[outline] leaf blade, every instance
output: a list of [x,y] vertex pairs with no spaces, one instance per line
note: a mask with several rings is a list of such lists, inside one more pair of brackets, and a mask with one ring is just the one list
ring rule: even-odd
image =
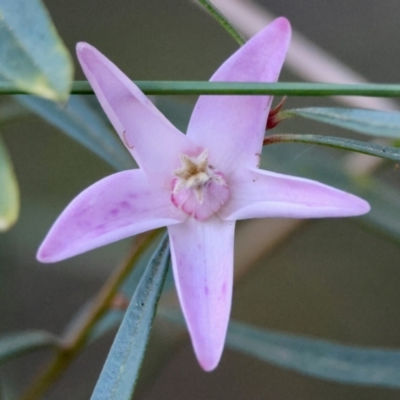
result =
[[400,387],[400,350],[385,350],[377,348],[366,348],[344,345],[322,340],[259,329],[242,323],[231,321],[227,337],[227,346],[243,353],[282,367],[320,378],[351,384],[374,385],[396,388]]
[[16,334],[11,334],[0,337],[0,365],[11,359],[36,350],[48,348],[56,348],[58,345],[58,339],[53,335],[44,331],[28,331],[24,332],[20,332]]
[[14,84],[17,88],[52,100],[65,101],[68,97],[72,83],[73,71],[73,65],[72,60],[66,48],[59,37],[47,11],[40,0],[0,0],[0,34],[2,41],[0,48],[0,78]]
[[291,143],[295,142],[299,143],[314,144],[322,145],[339,149],[353,151],[394,161],[400,161],[400,149],[395,147],[381,145],[376,143],[360,141],[346,138],[308,134],[278,134],[269,136],[264,139],[264,145],[279,143]]
[[0,137],[0,232],[6,231],[16,222],[19,212],[19,190],[18,185],[9,156],[4,143]]
[[283,116],[297,116],[321,122],[351,130],[360,133],[373,136],[396,139],[400,139],[400,112],[389,112],[374,110],[347,108],[336,108],[313,107],[309,108],[292,109],[282,112]]
[[169,256],[168,237],[164,236],[148,265],[136,290],[117,334],[90,400],[130,400],[133,393],[153,321],[158,300],[161,293],[168,267]]
[[14,98],[23,104],[38,115],[87,148],[99,156],[117,170],[121,170],[134,168],[135,164],[132,158],[108,125],[90,105],[87,99],[76,96],[72,96],[66,106],[61,108],[55,103],[37,97],[26,95],[18,95]]

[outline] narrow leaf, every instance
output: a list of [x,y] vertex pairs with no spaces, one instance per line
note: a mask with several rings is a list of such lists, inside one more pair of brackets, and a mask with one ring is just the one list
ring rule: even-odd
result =
[[396,161],[400,161],[400,149],[389,146],[384,146],[379,144],[337,137],[326,136],[307,134],[278,134],[269,136],[264,139],[264,145],[279,143],[295,142],[309,144],[316,144],[335,148],[339,149],[352,151]]
[[19,212],[19,192],[18,185],[7,150],[2,140],[0,138],[0,232],[8,229],[16,222]]
[[37,97],[26,95],[19,95],[14,97],[27,107],[66,134],[96,154],[116,169],[121,170],[133,168],[135,165],[133,160],[111,128],[105,121],[89,104],[90,100],[77,96],[72,96],[66,106],[61,107],[57,104]]
[[56,348],[58,344],[58,339],[53,335],[47,332],[41,331],[27,331],[19,333],[6,335],[0,337],[0,364],[19,356],[36,350],[48,348]]
[[[230,320],[226,343],[227,347],[256,358],[282,367],[320,378],[344,383],[393,387],[400,387],[400,350],[361,347],[344,345],[320,339],[315,339],[257,328],[250,325]],[[186,325],[181,312],[173,309],[162,309],[160,315],[165,318],[180,325]]]
[[91,400],[130,400],[133,394],[139,371],[144,355],[160,295],[168,268],[169,260],[169,249],[167,236],[165,236],[156,250],[147,267],[141,279],[129,306],[115,339],[91,398]]
[[387,350],[376,348],[367,348],[343,345],[328,341],[263,330],[241,323],[231,321],[226,342],[227,346],[243,353],[279,366],[324,379],[351,384],[376,385],[396,388],[400,386],[400,350]]
[[198,0],[199,3],[215,18],[218,22],[236,41],[239,45],[243,45],[245,42],[245,40],[222,13],[213,5],[211,1],[207,0]]
[[11,83],[20,89],[49,99],[65,101],[68,96],[72,82],[73,70],[73,65],[69,54],[57,33],[48,13],[43,4],[40,0],[0,0],[0,35],[1,39],[0,54],[0,78]]
[[313,120],[344,128],[364,134],[381,137],[400,139],[400,112],[388,112],[364,109],[342,108],[322,108],[317,107],[313,108],[309,108],[291,109],[283,112],[281,117],[290,116],[299,116],[304,118]]

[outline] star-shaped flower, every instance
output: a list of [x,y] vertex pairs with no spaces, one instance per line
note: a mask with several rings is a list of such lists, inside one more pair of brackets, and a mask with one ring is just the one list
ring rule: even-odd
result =
[[[108,117],[140,168],[116,173],[96,183],[77,196],[59,217],[39,249],[38,259],[43,262],[55,262],[151,229],[167,226],[170,239],[174,277],[180,301],[199,363],[206,370],[213,370],[218,363],[222,352],[230,314],[233,276],[233,248],[235,221],[240,219],[274,217],[305,218],[352,216],[363,214],[369,211],[368,203],[357,197],[317,182],[258,169],[267,118],[272,100],[271,96],[214,96],[208,95],[200,96],[192,115],[187,134],[182,134],[161,114],[147,97],[108,59],[88,44],[79,43],[77,49],[78,57],[83,69]],[[280,17],[246,43],[221,66],[210,80],[215,81],[276,82],[289,44],[291,31],[289,21]]]

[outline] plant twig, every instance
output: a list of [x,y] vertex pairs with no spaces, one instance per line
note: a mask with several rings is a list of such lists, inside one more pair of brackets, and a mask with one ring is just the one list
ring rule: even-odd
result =
[[[152,95],[204,95],[208,94],[219,95],[265,95],[310,96],[358,96],[381,97],[400,97],[400,84],[377,84],[369,83],[351,84],[288,82],[269,83],[241,82],[221,82],[199,81],[133,81],[145,94]],[[74,81],[72,87],[71,94],[77,94],[88,95],[95,94],[87,81]],[[25,94],[27,93],[7,82],[0,82],[0,94]]]
[[246,41],[223,14],[208,0],[198,0],[199,3],[215,18],[218,22],[236,41],[239,45],[243,45]]

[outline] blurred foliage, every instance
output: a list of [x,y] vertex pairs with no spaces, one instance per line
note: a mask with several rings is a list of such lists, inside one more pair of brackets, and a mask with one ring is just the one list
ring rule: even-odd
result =
[[1,39],[0,54],[0,78],[14,84],[17,88],[52,100],[65,101],[68,97],[73,75],[73,64],[68,52],[57,33],[55,28],[41,0],[0,0],[0,35]]
[[[244,323],[230,320],[226,342],[227,347],[244,354],[278,366],[316,377],[343,383],[374,386],[382,386],[396,388],[400,388],[400,350],[394,349],[366,348],[358,346],[349,346],[315,338],[308,338],[296,335],[262,329]],[[186,325],[181,312],[173,309],[162,309],[159,315],[177,324]]]
[[101,111],[97,107],[93,108],[91,104],[92,100],[83,96],[72,96],[66,105],[61,107],[56,103],[32,96],[26,95],[19,95],[14,97],[28,108],[72,138],[93,152],[104,160],[117,170],[121,170],[133,168],[136,164],[119,139],[114,132],[112,128],[105,120]]
[[395,388],[400,388],[400,350],[395,350],[372,348],[362,348],[358,346],[347,346],[314,338],[310,338],[259,329],[236,321],[231,321],[227,338],[227,346],[245,354],[276,365],[320,378],[345,383],[374,386],[383,386]]
[[14,358],[36,350],[52,348],[53,349],[58,347],[59,343],[57,337],[47,332],[41,331],[26,331],[17,333],[0,336],[0,364],[1,364]]
[[396,148],[397,147],[386,146],[375,143],[343,138],[310,134],[280,134],[268,136],[264,140],[264,145],[267,145],[277,143],[294,143],[294,142],[306,144],[316,144],[343,150],[351,151],[395,161],[400,161],[400,149]]
[[377,137],[382,137],[394,139],[400,139],[400,112],[389,112],[373,110],[349,108],[312,107],[308,108],[291,109],[281,112],[278,117],[282,119],[297,116],[340,127],[366,135]]
[[9,229],[15,222],[18,216],[19,210],[19,191],[18,186],[9,155],[3,142],[0,137],[0,232]]

